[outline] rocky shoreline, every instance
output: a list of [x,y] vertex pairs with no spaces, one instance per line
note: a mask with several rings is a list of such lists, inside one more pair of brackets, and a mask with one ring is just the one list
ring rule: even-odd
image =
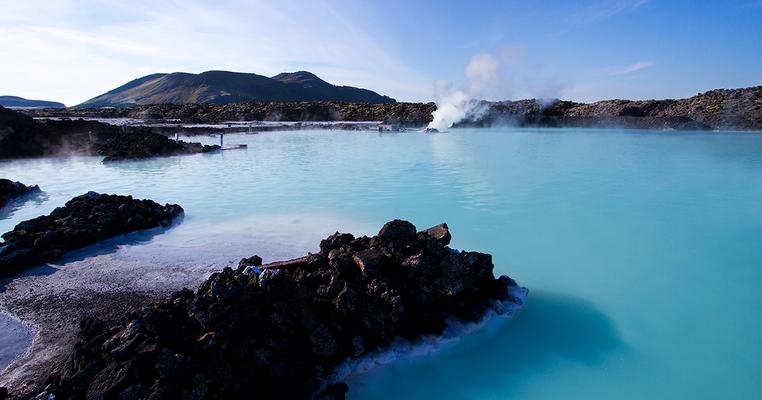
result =
[[6,179],[0,179],[0,210],[11,202],[21,197],[41,192],[40,189],[37,185],[27,186],[20,182],[16,182]]
[[319,253],[284,262],[262,265],[262,260],[255,256],[242,260],[237,269],[226,268],[208,279],[194,292],[187,289],[174,293],[166,300],[127,315],[120,324],[87,317],[82,320],[77,343],[67,359],[56,364],[47,381],[35,390],[11,391],[14,396],[32,396],[44,392],[60,398],[174,398],[207,399],[248,397],[267,398],[307,398],[319,392],[316,398],[343,398],[347,388],[343,383],[328,384],[329,376],[344,362],[384,350],[398,338],[414,341],[422,336],[441,335],[449,319],[477,322],[490,312],[502,312],[523,302],[508,289],[518,287],[509,277],[493,278],[491,257],[487,254],[449,249],[450,233],[445,224],[418,233],[411,223],[397,220],[387,223],[373,238],[336,233],[321,242]]
[[103,155],[106,161],[112,161],[153,157],[203,153],[218,150],[220,146],[211,146],[172,140],[161,134],[144,127],[121,127],[94,121],[88,121],[80,119],[63,119],[39,121],[19,112],[0,107],[0,160],[65,155]]
[[[762,130],[762,86],[745,88],[713,90],[683,99],[649,100],[605,100],[587,104],[555,99],[551,100],[481,101],[474,108],[480,111],[455,125],[461,127],[517,126],[524,127],[613,127],[667,130]],[[38,117],[78,118],[131,118],[143,120],[160,120],[184,123],[215,123],[235,121],[378,121],[409,127],[419,127],[428,125],[437,106],[433,103],[406,103],[372,104],[329,102],[256,102],[223,104],[167,104],[139,105],[127,108],[79,108],[28,110],[28,114]]]
[[2,235],[4,242],[0,244],[0,277],[10,276],[24,269],[43,262],[53,261],[69,251],[109,238],[134,231],[169,225],[177,218],[183,215],[183,208],[175,204],[161,205],[150,200],[140,200],[127,196],[112,195],[90,192],[73,198],[62,207],[58,207],[48,215],[21,222],[11,231]]

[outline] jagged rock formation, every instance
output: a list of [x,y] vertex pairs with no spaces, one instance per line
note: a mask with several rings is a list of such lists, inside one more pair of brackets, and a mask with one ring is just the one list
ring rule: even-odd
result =
[[73,198],[62,207],[58,207],[48,215],[21,222],[11,231],[2,235],[4,242],[0,244],[0,277],[8,276],[33,265],[57,259],[68,251],[92,244],[104,239],[139,230],[171,225],[172,221],[183,214],[183,208],[173,203],[162,205],[150,200],[140,200],[127,196],[112,195],[90,192]]
[[203,146],[197,143],[176,142],[147,128],[135,127],[119,127],[94,121],[62,119],[56,120],[38,121],[28,116],[0,106],[0,159],[9,159],[48,156],[66,154],[103,155],[106,161],[200,153],[216,150],[219,146]]
[[449,249],[450,233],[445,224],[418,233],[410,222],[397,220],[387,223],[373,238],[337,233],[320,242],[320,253],[263,266],[261,258],[255,256],[241,261],[237,269],[227,268],[213,275],[194,292],[186,289],[172,294],[168,300],[127,316],[122,324],[109,327],[89,317],[81,322],[80,340],[67,361],[52,372],[44,391],[58,399],[83,398],[219,399],[242,398],[273,399],[308,398],[317,393],[320,399],[343,399],[347,386],[328,379],[340,363],[381,351],[400,338],[414,341],[424,335],[441,335],[448,320],[478,321],[489,311],[503,312],[521,303],[515,282],[506,276],[495,279],[490,254]]
[[270,78],[255,74],[224,71],[209,71],[199,74],[188,73],[154,74],[142,77],[78,105],[77,107],[120,107],[150,104],[173,104],[206,103],[224,104],[249,101],[337,101],[367,103],[393,103],[394,99],[380,95],[370,90],[346,86],[337,86],[329,84],[311,73],[304,71],[280,74]]
[[38,185],[27,186],[20,182],[16,182],[6,179],[0,179],[0,210],[11,201],[19,197],[30,194],[40,192]]

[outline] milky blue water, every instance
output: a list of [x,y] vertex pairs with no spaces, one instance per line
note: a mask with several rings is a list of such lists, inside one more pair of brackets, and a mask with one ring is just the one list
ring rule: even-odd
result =
[[0,231],[6,231],[21,220],[47,212],[74,196],[90,190],[128,194],[181,204],[186,210],[186,220],[178,227],[134,247],[156,252],[158,258],[232,263],[242,256],[261,253],[270,258],[293,256],[316,248],[318,238],[339,228],[373,234],[386,220],[405,217],[421,228],[445,221],[451,226],[454,247],[493,253],[497,273],[508,274],[531,290],[527,306],[510,320],[499,320],[432,355],[405,359],[350,378],[351,399],[554,399],[677,399],[762,398],[762,134],[720,133],[668,133],[609,130],[495,129],[461,130],[432,135],[413,133],[387,134],[332,131],[277,132],[254,135],[226,135],[226,143],[248,143],[249,150],[102,165],[96,157],[0,163],[0,176],[40,185],[48,197],[27,203],[0,222]]

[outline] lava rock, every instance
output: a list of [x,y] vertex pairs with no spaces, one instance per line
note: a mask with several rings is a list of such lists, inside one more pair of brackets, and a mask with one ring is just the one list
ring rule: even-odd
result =
[[0,245],[0,276],[8,276],[24,268],[43,262],[53,261],[68,251],[98,242],[98,241],[134,231],[162,226],[166,227],[171,225],[175,219],[183,215],[183,208],[175,204],[161,205],[153,201],[134,199],[130,196],[110,195],[90,192],[70,199],[63,207],[58,207],[48,215],[21,222],[11,231],[1,235],[5,242]]
[[248,398],[343,399],[349,388],[334,375],[343,362],[387,350],[396,339],[414,341],[428,335],[442,335],[447,321],[478,322],[489,310],[499,312],[523,301],[509,294],[516,285],[509,277],[494,278],[491,255],[446,248],[451,236],[445,223],[419,233],[408,221],[395,220],[388,223],[372,238],[337,233],[320,242],[321,252],[296,259],[262,265],[258,256],[243,259],[236,269],[228,267],[212,275],[194,292],[187,289],[173,293],[169,299],[127,316],[124,322],[107,329],[91,319],[82,322],[81,340],[63,365],[57,365],[42,389],[60,398],[178,398],[209,399]]
[[201,153],[205,153],[221,149],[218,145],[202,145],[199,143],[192,143],[181,141],[174,141],[160,134],[154,133],[147,129],[140,129],[109,136],[95,145],[95,153],[105,156],[103,162],[109,162],[134,159],[142,159],[161,156],[166,156]]
[[11,201],[22,196],[41,192],[37,185],[27,186],[22,183],[13,181],[6,179],[0,179],[0,209],[6,206]]
[[85,155],[103,155],[105,161],[115,161],[131,159],[201,153],[218,150],[220,147],[171,140],[163,134],[164,129],[143,127],[117,126],[90,120],[62,118],[46,120],[38,120],[16,111],[0,106],[0,159],[10,159],[78,154]]

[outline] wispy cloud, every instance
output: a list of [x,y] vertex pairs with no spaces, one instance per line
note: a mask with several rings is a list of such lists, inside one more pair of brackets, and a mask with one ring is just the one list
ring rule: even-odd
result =
[[653,61],[641,61],[628,66],[622,68],[609,70],[607,75],[614,76],[625,75],[630,74],[649,68],[655,64]]
[[568,22],[572,25],[584,25],[589,24],[603,20],[622,14],[636,10],[648,2],[650,0],[598,0],[593,3],[568,16]]
[[405,100],[420,100],[431,93],[426,80],[421,77],[375,35],[343,9],[331,7],[329,3],[306,1],[291,2],[226,0],[210,3],[201,0],[133,1],[128,5],[100,0],[56,0],[48,4],[54,12],[40,13],[40,3],[0,0],[3,10],[0,15],[0,50],[4,60],[0,65],[0,88],[9,94],[63,101],[68,104],[76,104],[142,75],[155,72],[200,72],[211,69],[223,69],[268,75],[308,68],[331,83],[364,87]]

